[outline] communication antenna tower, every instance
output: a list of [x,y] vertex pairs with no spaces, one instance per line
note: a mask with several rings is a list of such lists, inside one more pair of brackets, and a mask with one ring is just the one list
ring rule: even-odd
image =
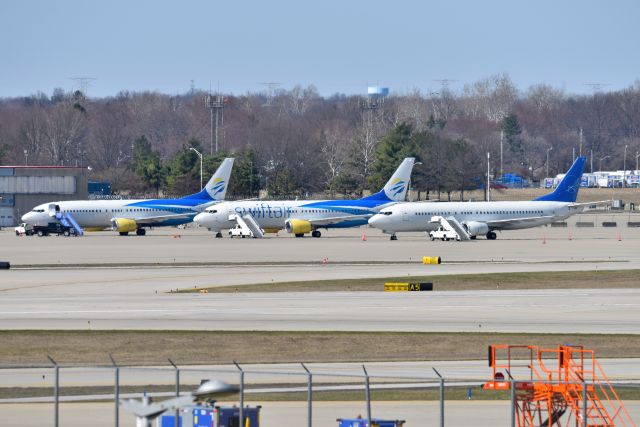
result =
[[266,95],[266,101],[263,105],[263,107],[269,107],[273,106],[273,101],[275,96],[275,92],[278,87],[282,85],[282,83],[276,82],[262,82],[261,85],[266,86],[267,90]]
[[[219,127],[224,125],[224,111],[226,98],[219,94],[214,95],[210,93],[205,98],[205,107],[210,110],[211,135],[210,138],[210,150],[212,155],[214,152],[214,142],[215,144],[215,152],[218,153],[219,141]],[[215,118],[215,127],[214,124],[214,116]]]

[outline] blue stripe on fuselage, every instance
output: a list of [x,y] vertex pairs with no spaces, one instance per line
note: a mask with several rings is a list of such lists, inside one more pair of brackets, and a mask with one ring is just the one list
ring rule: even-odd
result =
[[318,228],[345,228],[356,227],[364,225],[366,225],[368,221],[368,219],[363,219],[361,220],[348,220],[337,223],[330,224],[325,226],[321,226]]

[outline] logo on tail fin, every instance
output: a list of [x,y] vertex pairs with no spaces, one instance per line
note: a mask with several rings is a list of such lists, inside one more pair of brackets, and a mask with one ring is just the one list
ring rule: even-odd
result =
[[225,183],[224,179],[220,178],[215,178],[212,182],[212,184],[210,189],[210,193],[212,197],[213,197],[220,193],[224,191],[225,187]]
[[405,181],[399,178],[397,178],[392,181],[390,191],[391,192],[393,196],[395,196],[404,192],[405,190],[406,185]]

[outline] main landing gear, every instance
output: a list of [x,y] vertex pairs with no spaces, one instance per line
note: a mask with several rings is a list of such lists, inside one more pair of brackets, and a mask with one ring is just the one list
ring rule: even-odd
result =
[[315,238],[317,238],[321,237],[321,232],[318,230],[314,230],[313,232],[312,230],[311,236]]
[[147,235],[146,234],[146,230],[143,228],[138,228],[136,231],[136,235],[141,236]]
[[497,238],[497,234],[495,232],[491,231],[490,231],[486,234],[486,238],[489,240],[495,240]]
[[222,232],[220,231],[219,231],[215,234],[215,238],[222,238],[223,236]]
[[395,233],[391,235],[390,238],[391,241],[396,241],[397,239],[397,237]]

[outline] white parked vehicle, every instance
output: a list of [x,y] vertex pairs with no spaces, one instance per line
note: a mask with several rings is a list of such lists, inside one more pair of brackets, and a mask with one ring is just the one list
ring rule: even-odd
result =
[[429,232],[429,236],[431,241],[438,239],[445,241],[451,240],[455,239],[459,241],[461,240],[458,234],[454,231],[445,229],[443,226],[439,226],[437,229]]
[[14,228],[16,236],[25,235],[32,235],[33,233],[33,228],[27,223],[21,223],[20,225]]
[[236,226],[230,229],[228,233],[231,238],[235,237],[239,237],[243,238],[248,237],[253,237],[253,233],[247,228],[242,227],[239,223]]

